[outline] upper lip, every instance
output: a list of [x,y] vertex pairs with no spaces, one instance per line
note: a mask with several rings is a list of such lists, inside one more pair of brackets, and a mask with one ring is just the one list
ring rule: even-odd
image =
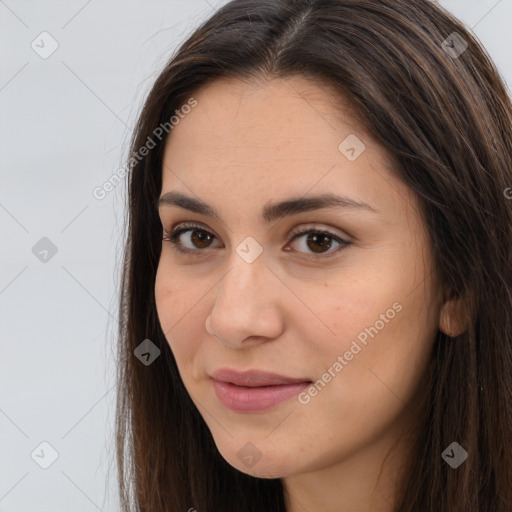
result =
[[251,387],[255,387],[277,385],[282,385],[306,382],[312,382],[307,379],[301,378],[292,378],[269,372],[257,370],[253,370],[239,371],[227,368],[223,368],[213,372],[210,376],[215,380],[234,384],[238,386]]

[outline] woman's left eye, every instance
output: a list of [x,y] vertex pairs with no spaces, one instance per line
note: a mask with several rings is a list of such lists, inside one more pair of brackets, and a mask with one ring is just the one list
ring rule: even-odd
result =
[[[344,247],[351,245],[351,242],[343,239],[335,234],[323,229],[308,228],[292,233],[292,242],[298,239],[303,239],[299,245],[304,249],[312,250],[305,259],[318,259],[330,257]],[[178,252],[190,254],[194,256],[201,256],[197,253],[204,252],[202,249],[207,249],[211,248],[210,242],[216,238],[214,234],[197,224],[182,224],[171,232],[164,231],[163,240],[170,242]],[[328,252],[333,246],[333,242],[338,244],[334,251]],[[185,243],[181,240],[183,237],[186,241]],[[187,243],[193,245],[188,248]]]
[[[336,253],[341,249],[348,246],[352,243],[328,231],[308,228],[294,234],[292,238],[292,242],[296,240],[301,240],[298,245],[305,249],[311,249],[313,254],[309,253],[309,258],[316,259],[330,257]],[[333,246],[333,242],[337,245],[333,251],[327,253]],[[323,254],[327,254],[327,256],[323,256]]]

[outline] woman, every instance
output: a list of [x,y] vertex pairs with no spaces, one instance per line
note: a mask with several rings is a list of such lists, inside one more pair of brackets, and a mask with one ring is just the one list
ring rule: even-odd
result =
[[132,141],[129,163],[129,219],[122,286],[117,417],[117,450],[123,511],[390,511],[489,512],[512,510],[512,324],[511,267],[512,105],[502,80],[484,49],[461,23],[434,2],[386,0],[234,0],[220,9],[183,43],[156,81],[146,101]]

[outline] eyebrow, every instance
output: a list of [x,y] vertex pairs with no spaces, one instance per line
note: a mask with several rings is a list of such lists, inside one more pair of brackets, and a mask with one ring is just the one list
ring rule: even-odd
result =
[[[377,214],[379,211],[365,203],[330,193],[320,195],[307,197],[294,197],[278,202],[265,205],[262,211],[261,218],[263,221],[269,223],[275,220],[305,212],[331,207],[355,209],[369,211]],[[191,211],[200,214],[213,217],[220,220],[219,214],[213,207],[198,199],[184,195],[178,192],[167,192],[160,197],[157,204],[158,208],[165,205],[172,206],[177,206]]]

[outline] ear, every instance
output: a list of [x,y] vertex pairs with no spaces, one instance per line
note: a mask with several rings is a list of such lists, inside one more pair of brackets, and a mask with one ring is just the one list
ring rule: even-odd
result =
[[465,304],[463,298],[454,296],[449,292],[445,292],[445,300],[440,312],[439,329],[450,337],[453,338],[462,334],[468,329],[468,320],[466,314]]

